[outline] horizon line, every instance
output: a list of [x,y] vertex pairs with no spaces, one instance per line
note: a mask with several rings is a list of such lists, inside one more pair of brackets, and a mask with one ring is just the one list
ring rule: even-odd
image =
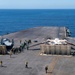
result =
[[[1,9],[5,10],[9,9],[10,10],[14,10],[12,9],[16,10],[21,9],[19,10],[24,9],[31,10],[34,9],[35,10],[42,9],[40,10],[45,9],[43,8],[35,8],[37,9],[33,8],[0,8],[1,11]],[[45,8],[46,11],[46,9],[52,9],[50,10],[55,9],[57,10],[60,9],[58,10],[67,9],[65,10],[70,9],[75,9],[75,8],[49,8]]]

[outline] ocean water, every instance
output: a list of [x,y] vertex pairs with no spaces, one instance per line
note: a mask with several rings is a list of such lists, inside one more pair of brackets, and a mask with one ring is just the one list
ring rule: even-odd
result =
[[10,10],[6,9],[0,9],[0,35],[4,35],[5,34],[14,32],[23,30],[34,27],[43,26],[64,26],[69,28],[71,32],[71,34],[74,38],[75,36],[75,10],[73,9],[14,9],[16,10],[12,9],[13,10],[9,9]]

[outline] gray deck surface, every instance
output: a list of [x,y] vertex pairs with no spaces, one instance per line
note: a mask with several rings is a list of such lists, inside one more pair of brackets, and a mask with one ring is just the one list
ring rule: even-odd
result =
[[[53,57],[40,56],[38,55],[38,51],[23,51],[25,52],[17,55],[12,55],[11,59],[9,55],[1,56],[0,55],[0,60],[3,60],[3,66],[5,67],[0,67],[0,75],[44,75],[45,71],[44,70],[45,65],[50,63],[52,58]],[[25,68],[25,62],[28,61],[29,63],[29,68],[27,68],[29,69]]]
[[17,38],[15,39],[20,38],[24,38],[22,37],[26,38],[24,37],[29,38],[36,38],[40,37],[45,38],[49,37],[54,38],[61,38],[59,37],[63,38],[61,37],[65,36],[66,31],[65,33],[65,27],[36,27],[34,28],[30,28],[32,29],[25,30],[18,32],[13,33],[6,35],[2,36],[4,37],[11,38]]
[[[53,58],[56,57],[58,56],[55,56],[50,55],[52,56],[39,55],[39,50],[31,50],[31,49],[28,51],[26,50],[20,54],[14,55],[12,55],[11,59],[9,55],[0,56],[0,60],[4,61],[3,62],[3,66],[5,67],[0,67],[0,75],[46,75],[45,70],[44,69],[47,64],[49,68],[50,66],[51,68],[50,63],[51,63]],[[52,75],[75,75],[75,57],[71,57],[67,56],[68,57],[64,56],[66,57],[62,56],[59,56],[57,57],[59,57],[57,63],[56,63],[52,72],[53,73],[48,74],[50,73],[47,74]],[[29,68],[27,68],[29,69],[25,68],[25,62],[28,61],[29,63]]]
[[[37,44],[43,42],[45,38],[49,37],[54,38],[63,38],[61,37],[65,36],[65,32],[64,27],[54,27],[54,30],[53,27],[37,27],[35,28],[34,28],[27,30],[19,32],[13,33],[6,35],[5,35],[1,37],[12,39],[12,37],[15,41],[15,46],[19,46],[21,44],[19,43],[21,39],[23,43],[25,39],[31,39],[32,41],[32,42],[31,46],[29,50],[24,49],[24,52],[17,54],[14,55],[14,53],[10,59],[10,56],[8,55],[3,55],[1,56],[0,54],[0,60],[4,61],[3,62],[3,67],[0,67],[0,75],[75,75],[75,57],[69,56],[59,56],[55,55],[57,56],[47,55],[49,56],[45,55],[41,55],[39,54],[40,52],[40,45]],[[50,69],[48,70],[48,74],[45,73],[45,69],[44,71],[46,65],[48,65],[49,68],[53,67],[52,73],[50,73]],[[29,69],[25,68],[25,63],[27,60],[29,64],[29,68],[27,68]],[[58,62],[54,63],[54,66],[49,65],[51,64],[56,61]],[[39,41],[36,43],[34,43],[34,39],[35,40]],[[54,59],[55,58],[58,58],[58,60]],[[53,62],[53,58],[54,60]],[[72,43],[72,40],[71,41]]]
[[65,38],[67,39],[69,43],[71,43],[75,45],[75,37],[71,38],[73,37],[69,37]]

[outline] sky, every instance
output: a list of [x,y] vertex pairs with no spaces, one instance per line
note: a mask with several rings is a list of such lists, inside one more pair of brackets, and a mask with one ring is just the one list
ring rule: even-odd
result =
[[75,9],[75,0],[0,0],[0,9]]

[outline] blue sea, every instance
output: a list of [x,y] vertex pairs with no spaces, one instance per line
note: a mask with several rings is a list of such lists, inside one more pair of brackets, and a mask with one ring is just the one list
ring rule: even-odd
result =
[[0,35],[5,35],[3,34],[11,33],[23,30],[30,28],[41,26],[64,26],[69,28],[71,32],[71,34],[74,38],[75,36],[75,10],[73,9],[0,9]]

